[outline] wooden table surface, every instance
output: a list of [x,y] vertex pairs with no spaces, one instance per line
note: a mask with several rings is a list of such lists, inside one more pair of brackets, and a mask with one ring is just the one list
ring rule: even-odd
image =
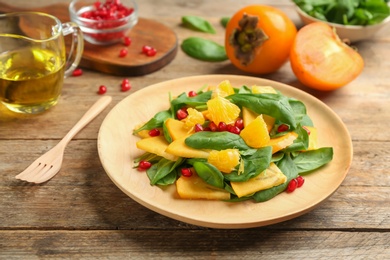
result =
[[[111,108],[127,96],[154,83],[186,76],[209,74],[228,74],[249,75],[234,68],[228,61],[216,63],[204,62],[192,59],[179,50],[174,60],[162,69],[148,75],[129,78],[133,88],[128,92],[121,92],[119,87],[122,77],[86,70],[82,76],[66,78],[60,103],[48,112],[33,116],[15,115],[0,105],[0,259],[20,258],[24,259],[45,258],[89,258],[168,259],[172,258],[193,259],[278,259],[282,258],[299,259],[390,259],[390,156],[390,135],[388,130],[390,119],[390,28],[388,27],[373,39],[355,44],[365,61],[363,73],[352,83],[336,91],[325,93],[314,91],[304,87],[298,82],[287,63],[277,72],[262,77],[288,84],[306,91],[320,99],[335,111],[345,123],[352,137],[354,152],[353,163],[345,180],[335,193],[314,210],[297,218],[270,226],[247,229],[214,229],[195,226],[168,218],[143,207],[119,190],[106,174],[99,160],[97,148],[97,136],[101,123]],[[224,40],[224,30],[218,22],[221,17],[231,15],[240,8],[250,4],[269,3],[281,8],[300,27],[300,22],[290,1],[245,1],[223,0],[205,1],[167,0],[161,1],[139,0],[140,16],[157,20],[175,31],[180,42],[188,36],[206,37],[222,44]],[[57,143],[99,97],[96,93],[100,84],[106,85],[113,101],[108,108],[78,134],[67,147],[62,168],[58,175],[46,183],[37,185],[16,180],[14,176],[26,168],[30,163]],[[217,35],[208,35],[188,30],[181,26],[181,16],[190,14],[205,17],[217,28]],[[23,1],[1,0],[0,4],[7,3],[33,7],[44,1]]]

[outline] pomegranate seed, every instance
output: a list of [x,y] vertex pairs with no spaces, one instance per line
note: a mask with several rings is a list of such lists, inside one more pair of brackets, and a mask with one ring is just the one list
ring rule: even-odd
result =
[[143,161],[143,160],[139,162],[139,169],[141,170],[145,170],[149,169],[152,165],[150,162],[146,161]]
[[197,93],[194,91],[189,91],[188,94],[189,97],[193,97],[197,96]]
[[214,122],[210,122],[209,127],[212,132],[214,132],[218,131],[218,127]]
[[204,130],[202,125],[198,123],[199,124],[195,124],[194,130],[195,132],[199,132]]
[[153,48],[147,52],[146,55],[150,57],[155,56],[157,54],[157,50]]
[[147,52],[151,50],[153,48],[147,45],[144,45],[142,48],[142,53],[147,54]]
[[281,124],[281,126],[280,124],[277,130],[279,132],[284,132],[288,130],[289,130],[289,126],[285,124]]
[[229,132],[236,134],[240,134],[241,130],[236,126],[234,125],[229,128]]
[[106,93],[107,91],[107,90],[106,86],[102,85],[99,87],[98,94],[102,95]]
[[235,121],[235,124],[233,124],[241,130],[244,128],[244,124],[243,119],[239,118]]
[[226,123],[222,122],[221,121],[218,125],[218,131],[222,132],[223,131],[227,131],[227,127]]
[[180,120],[185,119],[188,115],[187,110],[186,112],[186,108],[182,108],[178,110],[176,114],[176,115],[179,121]]
[[127,36],[126,35],[123,39],[123,44],[126,46],[130,46],[132,42],[131,38]]
[[79,76],[80,76],[84,73],[83,72],[81,68],[79,68],[75,69],[72,73],[72,76],[76,76],[74,77]]
[[192,176],[192,172],[191,169],[187,168],[183,168],[181,169],[181,173],[184,177],[188,177]]
[[206,127],[202,130],[205,131],[211,131],[210,127]]
[[124,49],[121,49],[119,53],[119,57],[124,57],[128,54],[128,50],[126,48],[122,48]]
[[125,92],[126,91],[130,90],[131,89],[131,85],[128,79],[124,79],[122,82],[121,87],[121,91]]
[[161,135],[160,134],[160,130],[156,128],[152,129],[149,131],[149,136],[154,137]]
[[297,182],[297,186],[298,188],[302,186],[304,184],[305,180],[302,176],[299,176],[296,178]]
[[292,192],[296,189],[298,185],[298,181],[296,179],[292,179],[289,183],[287,187],[287,192]]
[[311,132],[307,127],[303,126],[302,127],[305,131],[306,129],[306,131],[309,136]]

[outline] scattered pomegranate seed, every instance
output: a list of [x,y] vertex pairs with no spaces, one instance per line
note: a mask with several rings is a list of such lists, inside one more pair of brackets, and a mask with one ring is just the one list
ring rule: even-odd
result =
[[83,70],[81,68],[77,68],[72,72],[72,76],[76,76],[74,77],[81,76],[83,74]]
[[286,190],[287,192],[291,192],[295,191],[295,190],[298,186],[298,181],[296,179],[292,179],[289,183]]
[[153,48],[147,45],[144,45],[142,48],[142,53],[146,54],[146,53],[152,49]]
[[130,46],[132,42],[131,38],[127,36],[126,35],[123,39],[123,44],[126,46]]
[[126,48],[122,48],[124,49],[121,49],[119,53],[119,57],[124,57],[128,54],[128,50]]
[[236,126],[234,125],[230,127],[228,131],[235,134],[240,134],[241,130]]
[[107,90],[106,86],[102,85],[100,86],[99,87],[98,94],[102,95],[106,93],[107,91]]
[[297,186],[298,188],[302,186],[304,184],[305,180],[302,176],[299,176],[296,178],[297,182]]
[[160,130],[156,128],[152,129],[149,131],[149,136],[153,137],[161,135],[160,134]]
[[157,54],[157,50],[153,48],[154,49],[149,50],[146,54],[147,56],[151,57],[156,55]]
[[212,132],[214,132],[218,131],[218,127],[214,122],[210,122],[209,127]]
[[188,115],[186,108],[182,108],[178,110],[176,114],[176,115],[179,121],[180,120],[181,120],[187,117]]
[[305,131],[306,129],[306,131],[309,136],[311,132],[307,127],[303,126],[302,127]]
[[187,168],[183,168],[181,169],[181,173],[184,177],[188,177],[192,176],[192,172],[191,169]]
[[129,82],[123,83],[122,81],[121,87],[121,91],[125,92],[126,91],[130,90],[131,88],[131,84]]
[[155,56],[157,52],[158,51],[154,48],[150,46],[146,45],[145,44],[142,48],[142,53],[146,54],[148,56]]
[[195,124],[194,129],[195,132],[199,132],[204,130],[202,125],[198,123],[199,124]]
[[244,128],[244,124],[243,119],[239,118],[236,120],[234,125],[236,126],[241,130]]
[[281,126],[280,124],[277,130],[279,132],[284,132],[288,130],[289,130],[289,126],[285,124],[281,124]]
[[194,91],[189,91],[188,94],[189,97],[193,97],[197,96],[197,93]]
[[145,170],[149,169],[152,165],[150,162],[142,160],[142,161],[139,162],[139,166],[138,166],[140,170]]
[[222,132],[223,131],[227,131],[227,127],[226,123],[222,122],[221,121],[218,125],[218,131]]

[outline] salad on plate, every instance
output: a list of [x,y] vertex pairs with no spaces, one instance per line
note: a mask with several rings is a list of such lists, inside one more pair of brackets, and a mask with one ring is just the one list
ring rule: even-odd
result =
[[203,86],[197,91],[184,92],[176,97],[168,95],[169,108],[159,112],[134,129],[133,134],[139,136],[140,140],[136,142],[137,148],[143,150],[143,154],[134,160],[134,167],[146,172],[151,185],[159,186],[176,185],[177,194],[183,199],[201,199],[237,202],[247,200],[262,202],[269,200],[283,192],[292,192],[304,184],[304,176],[329,163],[333,157],[333,147],[318,147],[318,130],[307,113],[305,104],[299,100],[284,95],[279,91],[270,86],[248,86],[234,87],[227,79],[216,86]]

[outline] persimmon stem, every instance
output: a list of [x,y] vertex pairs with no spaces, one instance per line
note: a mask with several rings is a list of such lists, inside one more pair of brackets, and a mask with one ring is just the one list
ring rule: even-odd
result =
[[265,41],[269,39],[262,29],[257,27],[259,21],[259,17],[250,15],[244,13],[242,19],[238,22],[239,27],[234,30],[230,37],[229,42],[234,48],[235,52],[235,57],[240,61],[242,65],[248,65],[254,60],[255,56],[255,49],[262,45]]

